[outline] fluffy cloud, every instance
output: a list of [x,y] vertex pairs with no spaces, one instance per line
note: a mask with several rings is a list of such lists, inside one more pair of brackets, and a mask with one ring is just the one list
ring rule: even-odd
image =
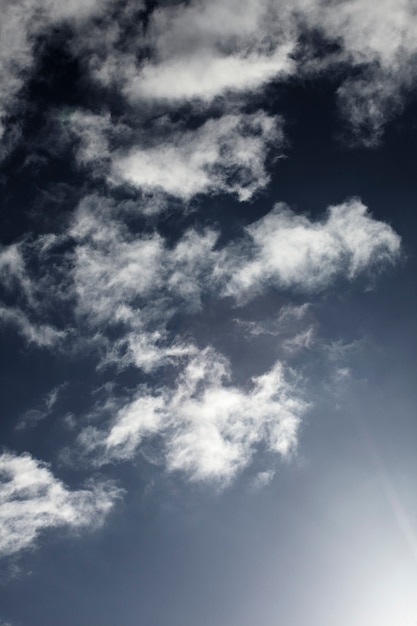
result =
[[[167,328],[174,315],[202,312],[202,294],[209,294],[216,299],[230,297],[239,304],[252,299],[273,285],[282,289],[309,292],[319,291],[340,278],[352,280],[361,273],[380,268],[398,259],[401,240],[388,225],[373,218],[358,199],[330,208],[324,218],[316,220],[296,214],[283,204],[278,205],[268,214],[247,227],[240,237],[222,247],[218,246],[219,233],[211,229],[186,231],[173,247],[155,231],[138,235],[129,230],[118,207],[103,198],[90,196],[80,204],[66,237],[72,242],[72,248],[62,260],[62,267],[51,272],[54,244],[46,244],[44,239],[24,247],[4,249],[0,257],[0,278],[7,289],[17,289],[21,303],[13,307],[2,305],[0,311],[2,322],[13,323],[27,340],[41,346],[52,346],[71,337],[93,336],[103,350],[103,363],[133,364],[147,372],[196,353],[192,334],[175,336]],[[52,310],[64,300],[74,315],[69,327],[61,329],[45,322],[44,300]],[[41,269],[40,276],[29,274],[23,258],[35,254],[37,260],[32,265]],[[285,325],[283,321],[278,330],[281,335]]]
[[[247,0],[243,3],[232,0],[225,2],[216,0],[208,4],[200,1],[187,4],[163,5],[151,13],[145,30],[138,19],[137,37],[133,38],[126,37],[121,45],[123,34],[127,24],[124,11],[120,13],[118,30],[111,23],[106,30],[107,37],[97,37],[94,58],[88,62],[93,76],[104,84],[120,87],[126,98],[133,104],[155,100],[173,102],[198,99],[207,102],[228,92],[243,92],[256,89],[277,76],[283,77],[291,73],[294,64],[291,56],[295,42],[290,28],[286,28],[277,16],[273,2]],[[88,42],[79,44],[88,48],[92,44]]]
[[230,481],[237,472],[249,464],[257,449],[263,446],[271,452],[286,457],[295,449],[300,418],[308,406],[300,396],[291,372],[286,370],[278,361],[274,367],[263,375],[253,378],[248,388],[240,388],[231,384],[231,373],[228,361],[210,348],[206,348],[191,358],[180,374],[173,389],[165,387],[153,394],[146,394],[144,389],[119,409],[107,432],[89,428],[81,434],[79,441],[88,450],[94,453],[101,463],[132,458],[144,439],[158,435],[163,441],[163,456],[168,472],[180,471],[193,481],[213,481],[224,484]]
[[336,277],[343,276],[352,279],[362,272],[372,267],[396,261],[400,248],[400,239],[389,225],[373,219],[363,204],[358,200],[351,200],[341,205],[330,207],[325,220],[315,222],[304,216],[295,214],[285,204],[278,204],[269,214],[246,229],[252,243],[252,253],[242,258],[239,249],[236,254],[237,260],[232,258],[235,271],[229,270],[231,278],[225,289],[225,293],[240,298],[246,294],[258,293],[267,284],[274,284],[283,288],[293,287],[306,291],[321,289],[333,282]]
[[121,493],[111,482],[93,482],[81,490],[70,490],[58,479],[54,476],[46,464],[35,459],[28,454],[18,455],[4,451],[0,456],[0,556],[10,555],[32,546],[41,532],[47,529],[61,527],[76,529],[101,525]]
[[[398,112],[416,80],[415,67],[417,23],[413,0],[383,0],[376,5],[372,0],[297,0],[290,4],[275,0],[214,1],[209,3],[199,0],[177,4],[165,3],[149,12],[145,21],[143,2],[122,3],[111,1],[68,2],[31,0],[21,0],[17,3],[4,2],[0,36],[0,79],[3,87],[0,99],[0,134],[4,134],[10,112],[16,112],[24,101],[22,89],[36,68],[34,53],[36,40],[64,21],[71,25],[72,35],[69,46],[91,77],[109,90],[109,103],[115,93],[124,100],[125,114],[136,110],[136,129],[152,117],[149,106],[155,102],[166,111],[186,102],[192,104],[201,114],[201,106],[222,98],[222,112],[231,113],[224,95],[239,94],[240,100],[258,91],[273,80],[284,81],[333,69],[335,64],[342,68],[344,76],[338,91],[341,110],[349,121],[354,137],[371,145],[380,139],[385,122]],[[318,51],[309,41],[309,35],[319,31],[325,42],[339,45],[338,51],[329,53],[323,45]],[[145,156],[138,154],[138,163],[146,167]],[[13,138],[11,130],[5,144]]]
[[[325,217],[315,221],[293,212],[283,204],[278,205],[268,214],[248,227],[242,235],[222,248],[217,247],[218,233],[210,229],[200,232],[190,230],[171,248],[157,232],[134,236],[116,216],[111,204],[98,197],[90,197],[80,205],[70,232],[76,243],[73,260],[72,279],[79,321],[99,331],[103,340],[110,330],[111,341],[107,344],[105,362],[118,362],[119,367],[131,363],[148,372],[155,368],[193,354],[196,349],[191,337],[173,336],[167,329],[169,321],[180,311],[184,314],[202,312],[202,293],[209,293],[216,298],[232,297],[239,304],[257,296],[273,285],[283,289],[310,292],[321,290],[339,278],[352,280],[359,274],[395,262],[399,255],[400,239],[389,225],[374,219],[359,200],[351,200],[341,205],[330,207]],[[278,333],[285,333],[285,319],[279,325]]]
[[[131,104],[138,106],[153,100],[174,106],[180,102],[209,102],[227,93],[251,94],[272,80],[284,81],[296,77],[332,71],[336,65],[343,70],[344,78],[338,92],[341,110],[350,125],[354,138],[371,145],[380,139],[385,122],[398,112],[416,80],[415,66],[417,25],[414,3],[410,0],[384,0],[377,5],[371,0],[297,0],[290,4],[275,0],[214,1],[209,3],[195,0],[189,3],[163,5],[151,13],[147,30],[138,29],[138,37],[122,52],[118,39],[122,34],[113,35],[113,45],[109,46],[107,36],[97,40],[101,53],[96,54],[90,66],[93,75],[104,84],[120,90]],[[318,50],[313,43],[307,44],[311,33],[321,33],[323,44]],[[326,43],[336,44],[339,50],[330,52],[324,47]]]

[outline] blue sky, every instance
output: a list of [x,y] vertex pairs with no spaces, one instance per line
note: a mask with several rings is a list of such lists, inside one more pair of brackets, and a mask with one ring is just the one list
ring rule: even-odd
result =
[[416,13],[412,2],[356,0],[177,2],[24,0],[4,3],[0,37],[0,171],[2,227],[0,245],[0,315],[2,412],[0,462],[0,626],[112,625],[291,626],[410,626],[417,621],[416,380],[416,269],[415,104]]

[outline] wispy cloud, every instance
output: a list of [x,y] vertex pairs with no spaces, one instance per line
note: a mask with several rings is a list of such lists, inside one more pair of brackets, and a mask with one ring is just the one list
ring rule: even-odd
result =
[[40,404],[37,408],[33,408],[26,412],[20,421],[16,424],[16,430],[23,430],[27,428],[35,427],[40,422],[46,419],[51,415],[61,393],[66,386],[66,382],[55,387],[44,396]]
[[122,492],[110,481],[91,480],[84,489],[72,490],[66,487],[64,483],[55,477],[47,465],[27,454],[18,455],[10,452],[3,452],[0,456],[0,518],[1,522],[0,545],[0,556],[8,556],[33,546],[40,534],[47,529],[62,527],[75,530],[84,527],[100,526]]
[[7,0],[2,3],[2,18],[0,26],[0,82],[2,86],[0,94],[0,141],[3,140],[0,151],[0,157],[11,148],[20,135],[19,123],[11,123],[11,113],[15,116],[20,110],[25,108],[26,94],[24,90],[28,81],[36,69],[38,59],[35,56],[36,43],[41,36],[47,36],[50,29],[59,24],[66,22],[76,29],[82,21],[95,14],[100,13],[109,2],[100,2],[96,0],[61,2],[57,0],[22,0],[18,2],[11,2]]
[[29,316],[17,307],[7,307],[0,304],[0,323],[13,325],[22,337],[30,344],[34,344],[40,347],[50,347],[55,345],[64,339],[65,335],[65,331],[59,330],[48,324],[36,323],[32,321]]

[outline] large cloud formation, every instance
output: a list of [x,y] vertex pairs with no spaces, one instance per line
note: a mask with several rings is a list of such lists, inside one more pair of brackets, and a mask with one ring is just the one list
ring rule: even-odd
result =
[[[222,247],[218,245],[218,232],[208,229],[203,231],[189,230],[171,247],[159,233],[133,234],[120,217],[117,205],[96,196],[85,199],[76,211],[70,229],[57,241],[60,246],[64,237],[74,242],[66,277],[67,299],[73,312],[72,327],[51,328],[50,335],[65,344],[65,336],[72,344],[77,336],[84,348],[97,349],[102,367],[134,368],[146,376],[169,365],[176,373],[174,385],[165,381],[163,371],[153,389],[143,383],[128,397],[111,397],[100,407],[101,421],[99,426],[83,428],[77,440],[94,465],[132,458],[137,452],[143,439],[162,435],[166,467],[169,471],[180,470],[194,480],[213,480],[226,483],[249,462],[260,445],[285,457],[296,448],[299,419],[308,406],[292,369],[279,360],[272,368],[249,381],[245,387],[235,385],[231,361],[212,347],[199,345],[189,326],[186,333],[176,333],[169,329],[173,316],[194,314],[204,320],[204,295],[225,302],[233,309],[266,292],[271,286],[308,294],[322,290],[338,279],[352,280],[360,274],[396,261],[400,248],[400,239],[387,224],[375,220],[360,201],[354,200],[330,208],[324,218],[315,221],[295,213],[282,204],[243,230],[241,236]],[[19,263],[15,275],[35,298],[31,283],[41,284],[48,294],[59,293],[53,282],[61,280],[61,274],[51,275],[48,255],[41,247],[45,276],[28,278]],[[19,259],[17,252],[5,249],[2,254],[5,259]],[[16,327],[26,337],[27,331],[16,317]],[[39,330],[38,345],[45,345]],[[301,341],[298,334],[292,341]]]
[[[353,141],[372,146],[381,139],[385,123],[401,109],[415,80],[416,23],[413,2],[385,0],[376,6],[369,0],[298,0],[290,3],[277,0],[162,2],[151,10],[146,2],[114,0],[96,1],[22,0],[4,3],[0,31],[0,138],[3,158],[17,145],[28,105],[28,87],[56,30],[67,53],[72,55],[89,96],[80,104],[45,110],[44,145],[53,143],[56,151],[68,149],[79,177],[85,177],[77,200],[59,227],[3,244],[0,250],[0,322],[20,334],[29,350],[51,350],[63,358],[88,353],[107,382],[105,400],[94,402],[73,424],[73,439],[64,459],[82,459],[82,469],[110,471],[116,462],[132,461],[149,441],[158,441],[158,460],[168,472],[179,472],[188,479],[226,485],[262,452],[285,459],[296,451],[301,420],[310,403],[304,392],[302,377],[288,357],[313,343],[314,328],[302,325],[309,297],[381,271],[400,257],[400,238],[391,227],[373,216],[358,198],[328,208],[320,218],[299,214],[284,203],[270,201],[271,211],[224,238],[220,224],[198,221],[199,202],[229,196],[231,202],[250,202],[268,188],[273,163],[286,152],[285,117],[265,100],[265,87],[340,72],[335,94]],[[59,526],[78,528],[101,522],[119,493],[112,482],[95,482],[73,491],[53,475],[48,465],[26,453],[5,452],[0,456],[2,533],[0,551],[7,555],[32,545],[43,529]],[[282,352],[245,377],[214,327],[201,333],[202,322],[219,309],[231,319],[242,343],[265,332],[282,341]],[[282,293],[284,303],[273,321],[239,319],[248,304],[274,290]],[[163,219],[175,210],[183,220],[172,238],[163,229]],[[130,374],[130,385],[116,385],[120,373]],[[265,484],[274,471],[267,467],[257,482]],[[297,329],[288,319],[298,315]]]

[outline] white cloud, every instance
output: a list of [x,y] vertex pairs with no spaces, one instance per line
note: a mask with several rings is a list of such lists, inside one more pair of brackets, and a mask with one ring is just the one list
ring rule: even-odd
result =
[[[234,320],[240,329],[250,338],[255,338],[264,335],[280,336],[288,334],[294,335],[294,331],[298,331],[300,325],[304,326],[306,317],[310,308],[309,302],[302,305],[284,305],[280,310],[277,316],[270,318],[265,318],[259,321],[236,319]],[[311,327],[306,330],[312,330]]]
[[[77,241],[72,274],[79,321],[100,333],[105,351],[102,364],[117,363],[120,368],[131,363],[147,372],[166,363],[175,363],[194,354],[196,349],[192,337],[174,336],[167,331],[168,322],[181,310],[182,315],[202,311],[202,293],[221,298],[231,296],[239,303],[252,299],[274,285],[284,289],[310,292],[323,289],[339,278],[351,280],[361,273],[392,263],[398,258],[401,240],[388,225],[373,218],[357,199],[329,209],[324,219],[314,221],[304,216],[298,215],[282,204],[247,228],[245,235],[222,248],[217,248],[218,233],[209,230],[199,233],[190,229],[171,249],[161,236],[155,233],[134,237],[113,214],[111,204],[101,198],[85,198],[78,210],[70,233]],[[281,336],[290,352],[312,344],[314,330],[311,324],[305,325],[302,319],[306,312],[306,306],[283,309],[277,319],[266,327],[241,322],[239,326],[249,334],[271,333]],[[111,340],[105,341],[107,331],[111,331]]]
[[[92,165],[96,172],[106,175],[112,183],[128,182],[148,193],[162,192],[187,201],[197,194],[228,193],[236,195],[240,201],[248,200],[259,190],[263,189],[270,180],[265,167],[265,161],[269,150],[273,147],[275,156],[282,143],[281,119],[267,115],[262,111],[252,114],[234,113],[207,120],[195,130],[187,130],[182,127],[159,121],[144,137],[142,132],[125,124],[112,123],[109,114],[97,115],[75,111],[69,118],[72,131],[80,140],[77,156],[80,165]],[[128,148],[110,149],[109,144],[125,143],[128,136]]]
[[130,101],[139,101],[143,99],[170,100],[192,100],[196,98],[208,101],[227,92],[255,90],[279,75],[282,79],[292,73],[293,63],[289,57],[294,48],[290,43],[280,47],[269,55],[255,53],[225,56],[200,49],[198,53],[190,56],[167,60],[162,64],[155,64],[149,63],[131,77],[124,90],[125,94]]
[[[343,68],[347,80],[343,79],[338,94],[342,112],[350,124],[355,138],[371,145],[380,139],[385,122],[397,114],[416,81],[415,60],[417,52],[417,22],[413,0],[383,0],[375,4],[374,0],[340,0],[336,3],[325,0],[296,0],[292,3],[270,0],[231,0],[195,1],[159,7],[151,16],[147,32],[139,31],[138,36],[122,54],[114,43],[122,34],[113,35],[113,45],[109,46],[108,37],[102,37],[105,43],[90,65],[94,76],[105,84],[121,90],[125,97],[137,107],[155,100],[172,106],[181,101],[206,103],[225,94],[238,93],[242,96],[259,91],[265,84],[277,78],[282,81],[299,76],[317,76],[333,69],[335,64]],[[325,41],[338,44],[340,50],[328,52],[322,45],[319,51],[307,44],[305,35],[320,32]],[[147,59],[138,63],[137,56]],[[352,68],[355,74],[349,78]],[[146,48],[146,55],[140,54]]]
[[226,295],[232,295],[238,298],[251,297],[264,289],[267,284],[274,284],[283,288],[296,288],[307,291],[319,290],[332,283],[337,277],[342,276],[352,279],[362,272],[374,267],[394,262],[398,256],[400,248],[400,239],[390,226],[372,218],[367,209],[359,200],[351,200],[339,205],[330,207],[325,220],[313,221],[304,216],[295,214],[284,204],[278,204],[269,214],[246,229],[252,243],[252,258],[244,256],[239,259],[240,252],[237,248],[236,258],[226,258],[226,265],[232,263],[227,270],[231,278],[224,291]]
[[301,350],[306,349],[310,349],[314,345],[315,339],[315,329],[312,327],[310,327],[298,333],[292,337],[287,339],[283,343],[283,347],[288,353],[293,354],[297,353]]
[[[347,67],[355,68],[355,75],[343,82],[338,91],[339,101],[342,112],[351,126],[353,138],[372,146],[380,140],[386,122],[400,111],[416,80],[415,61],[417,53],[417,15],[414,0],[382,0],[378,3],[371,0],[341,0],[335,4],[325,0],[297,0],[296,4],[309,27],[318,29],[329,40],[339,43],[342,51],[335,57]],[[320,61],[321,70],[326,69],[333,61],[331,57],[324,56]]]
[[[120,53],[120,45],[115,45],[121,38],[121,32],[109,27],[110,39],[104,36],[104,43],[97,39],[97,53],[90,65],[93,75],[105,84],[120,87],[127,98],[134,104],[151,100],[176,101],[197,99],[209,101],[230,91],[239,92],[252,91],[274,78],[286,76],[294,69],[291,57],[295,42],[290,28],[285,28],[276,15],[272,2],[247,0],[243,2],[214,0],[208,3],[198,1],[174,6],[166,5],[158,8],[151,14],[147,30],[138,27],[138,37],[130,42],[127,51]],[[137,58],[145,48],[147,52],[145,62],[138,62]],[[119,24],[126,22],[122,13]]]
[[92,482],[82,490],[70,490],[58,479],[52,473],[47,465],[26,454],[17,455],[9,452],[5,452],[0,455],[0,556],[7,556],[28,548],[34,545],[38,537],[44,530],[61,527],[76,529],[84,527],[100,526],[122,492],[110,481]]
[[4,247],[0,247],[0,281],[5,288],[10,291],[14,290],[18,290],[21,295],[31,304],[33,303],[33,285],[26,267],[23,242]]
[[88,428],[81,434],[79,441],[89,452],[93,452],[101,463],[110,461],[131,459],[138,451],[144,439],[159,435],[163,441],[163,455],[167,471],[184,473],[191,481],[213,481],[225,485],[241,470],[249,464],[257,449],[261,446],[286,458],[295,450],[300,419],[307,406],[300,396],[293,373],[278,362],[265,374],[253,378],[247,388],[240,388],[231,383],[230,366],[226,358],[207,347],[191,358],[178,377],[174,388],[163,387],[150,395],[143,388],[137,396],[119,408],[107,432]]
[[[183,312],[199,310],[201,293],[207,283],[206,275],[217,254],[212,250],[218,235],[209,231],[200,235],[193,231],[187,232],[174,248],[168,248],[165,241],[156,233],[135,237],[111,216],[111,207],[101,198],[89,198],[79,207],[71,233],[78,243],[75,251],[73,276],[79,322],[84,323],[104,334],[110,329],[113,333],[110,346],[106,348],[104,363],[118,363],[119,367],[132,363],[148,372],[154,368],[192,353],[195,349],[189,340],[168,336],[166,325],[181,305]],[[110,213],[104,222],[100,217],[100,211],[106,211],[106,205]],[[91,291],[92,283],[96,288]]]
[[[174,335],[167,328],[172,316],[202,313],[203,293],[219,299],[231,296],[239,305],[266,291],[273,285],[282,289],[310,292],[323,289],[340,278],[351,280],[363,272],[379,268],[398,259],[400,239],[388,225],[373,218],[357,199],[329,209],[324,219],[313,220],[294,213],[283,204],[277,205],[274,210],[248,227],[242,235],[222,248],[218,246],[218,233],[209,229],[200,232],[190,229],[171,247],[156,231],[134,236],[124,222],[121,208],[102,198],[92,196],[84,199],[76,212],[68,235],[75,244],[74,251],[64,258],[61,270],[51,263],[48,254],[54,254],[54,248],[45,244],[45,237],[29,245],[5,249],[0,254],[0,279],[9,290],[17,289],[21,300],[13,306],[0,305],[0,320],[12,323],[29,343],[49,347],[67,342],[86,342],[102,351],[102,364],[133,365],[147,372],[168,363],[174,363],[195,354],[196,347],[191,333]],[[268,326],[240,325],[248,334],[273,333],[290,342],[298,334],[297,342],[307,345],[313,337],[304,324],[301,328],[295,310],[281,311],[280,316]],[[60,330],[46,321],[50,312],[63,301],[74,314],[72,325]],[[29,274],[23,258],[35,255],[39,275]]]
[[252,487],[255,489],[261,489],[268,485],[273,479],[276,471],[272,470],[267,470],[260,472],[256,475],[252,481]]
[[206,121],[198,130],[172,133],[166,143],[142,150],[134,148],[127,154],[115,155],[113,159],[113,174],[147,191],[158,189],[187,201],[199,193],[215,193],[224,192],[236,194],[239,200],[249,200],[255,192],[265,187],[269,180],[264,164],[268,146],[279,144],[282,138],[277,126],[277,120],[260,112],[252,115],[225,115],[219,119]]
[[[275,287],[288,291],[311,292],[325,288],[339,278],[353,280],[359,274],[395,261],[399,254],[400,239],[388,225],[373,218],[357,199],[331,207],[321,220],[296,214],[282,204],[246,228],[240,237],[222,247],[218,246],[218,233],[209,229],[200,232],[190,229],[172,246],[156,231],[136,235],[127,228],[121,207],[99,197],[88,197],[79,205],[68,233],[74,249],[64,264],[71,271],[66,283],[70,293],[67,302],[75,308],[73,336],[90,346],[101,348],[102,365],[111,363],[119,367],[134,366],[146,375],[165,365],[171,365],[157,380],[145,377],[150,386],[141,386],[129,397],[120,400],[112,388],[108,403],[102,407],[102,419],[109,417],[110,426],[92,426],[82,431],[79,441],[92,456],[93,464],[131,458],[140,451],[143,440],[156,437],[162,441],[162,453],[166,470],[183,472],[190,480],[212,481],[225,484],[250,463],[258,448],[263,447],[284,457],[296,447],[299,423],[306,406],[293,373],[280,362],[260,376],[254,377],[244,386],[234,383],[233,363],[210,347],[200,347],[211,340],[194,337],[192,324],[185,330],[174,332],[169,325],[174,316],[204,319],[203,293],[231,308]],[[285,357],[313,345],[314,326],[308,318],[308,304],[283,307],[274,323],[259,328],[243,322],[243,329],[255,336],[265,332],[278,336]],[[49,249],[43,237],[41,245],[31,245],[30,252],[39,254],[50,279],[60,278],[47,270]],[[50,293],[54,287],[41,277],[40,284]]]
[[[385,122],[399,111],[416,81],[417,29],[416,10],[412,0],[340,0],[336,3],[325,0],[296,0],[289,4],[276,0],[214,0],[208,3],[201,0],[176,4],[167,3],[151,12],[147,29],[139,17],[143,2],[122,3],[74,0],[64,3],[59,0],[21,0],[17,2],[3,2],[0,29],[0,136],[6,131],[10,111],[17,113],[25,98],[22,89],[35,70],[34,45],[38,37],[64,20],[71,25],[73,35],[69,44],[74,54],[89,71],[91,77],[125,100],[126,113],[134,109],[138,115],[134,126],[139,129],[149,117],[149,105],[155,101],[167,110],[184,102],[200,107],[225,95],[236,94],[241,99],[260,90],[272,80],[286,81],[291,78],[332,70],[334,63],[343,64],[345,77],[338,91],[341,109],[348,120],[355,136],[371,145],[380,138]],[[308,39],[303,35],[320,31],[325,40],[340,44],[339,53],[326,53],[323,45],[317,56],[313,46],[295,60]],[[223,98],[221,107],[224,114],[230,112],[227,99]],[[18,130],[16,124],[8,139],[4,138],[6,144]],[[132,35],[132,23],[136,23],[136,34]]]

